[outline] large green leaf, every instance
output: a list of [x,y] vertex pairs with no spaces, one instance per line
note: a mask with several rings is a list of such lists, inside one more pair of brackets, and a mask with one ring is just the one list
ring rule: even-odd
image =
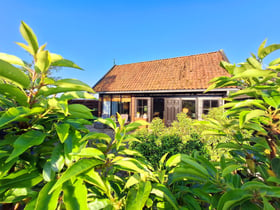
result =
[[236,206],[247,200],[251,199],[253,196],[252,194],[248,193],[249,192],[244,190],[238,189],[234,189],[236,190],[231,190],[223,194],[219,201],[217,210],[226,210],[231,209]]
[[38,171],[34,171],[22,170],[10,174],[4,178],[2,179],[0,179],[0,194],[3,190],[7,189],[16,188],[30,188],[35,185],[42,181],[42,178],[39,172]]
[[46,136],[46,134],[40,131],[35,130],[31,130],[19,136],[13,144],[14,149],[9,157],[6,161],[6,163],[22,154],[24,152],[31,147],[36,145],[40,145],[44,140]]
[[90,171],[86,173],[81,175],[81,178],[86,182],[95,186],[100,189],[105,193],[111,193],[107,191],[109,190],[108,189],[106,185],[100,176],[99,173],[93,170],[90,170]]
[[16,44],[23,48],[25,50],[32,55],[33,55],[33,49],[29,46],[23,43],[16,42]]
[[4,53],[0,53],[0,59],[5,61],[11,64],[13,64],[25,67],[25,65],[24,61],[23,61],[19,58],[13,55],[11,55]]
[[256,77],[254,78],[263,77],[270,77],[268,76],[272,77],[276,76],[276,73],[270,70],[265,70],[253,69],[249,69],[232,77],[232,79],[247,78],[251,78]]
[[209,176],[207,169],[206,169],[192,158],[190,156],[183,154],[178,154],[169,158],[166,163],[166,166],[171,167],[171,166],[175,166],[181,163],[182,163],[194,169],[202,175],[206,177]]
[[253,67],[257,69],[262,69],[262,64],[256,59],[257,58],[251,57],[247,59],[248,63]]
[[26,88],[30,85],[30,81],[27,75],[21,70],[17,68],[9,63],[2,60],[0,60],[0,77],[7,79],[25,88]]
[[144,173],[145,173],[146,169],[146,166],[139,161],[135,159],[126,157],[112,162],[114,165],[120,166],[121,169],[133,172]]
[[83,69],[73,62],[69,60],[65,59],[59,59],[61,60],[57,60],[51,63],[53,64],[51,64],[52,66],[65,67],[75,68],[78,69],[83,70]]
[[70,180],[64,183],[63,186],[63,195],[64,193],[63,199],[65,206],[67,210],[74,210],[81,209],[85,210],[88,209],[87,202],[87,189],[82,179],[76,179],[73,184]]
[[90,147],[85,148],[81,149],[82,150],[78,153],[74,153],[71,155],[76,155],[80,157],[95,158],[103,160],[105,160],[105,155],[98,149]]
[[38,95],[42,95],[47,96],[54,94],[67,92],[74,91],[87,91],[93,93],[94,93],[93,89],[91,87],[84,83],[78,80],[74,79],[63,79],[55,82],[56,83],[52,84],[58,87],[52,87],[52,88],[45,86],[41,88],[38,94]]
[[205,175],[200,173],[199,171],[193,168],[184,167],[178,167],[180,168],[175,168],[172,174],[170,174],[169,181],[169,183],[173,183],[177,181],[189,180],[192,181],[205,182],[209,181],[209,177]]
[[15,85],[5,84],[0,84],[0,93],[8,97],[8,98],[13,99],[17,102],[20,104],[18,105],[26,106],[28,105],[27,100],[28,99],[26,93],[20,89],[14,86]]
[[9,190],[5,192],[3,197],[0,197],[0,203],[16,203],[22,201],[24,199],[34,197],[36,196],[37,192],[33,191],[29,188],[10,188],[12,189],[7,189]]
[[112,140],[110,136],[104,133],[90,132],[84,136],[80,141],[81,142],[88,140],[90,140],[91,138],[91,140],[95,139],[104,140],[109,144],[111,141]]
[[35,65],[35,67],[36,71],[44,73],[47,72],[50,66],[51,62],[51,58],[48,51],[41,51],[37,53],[37,59]]
[[117,126],[115,122],[110,118],[102,119],[104,118],[98,118],[97,121],[104,124],[109,126],[110,127],[114,130],[118,127]]
[[138,210],[142,210],[145,205],[146,202],[149,197],[152,187],[151,183],[148,181],[144,182],[140,182],[136,187],[130,189],[127,196],[126,205],[126,209],[131,210],[129,209]]
[[55,124],[55,129],[56,127],[57,134],[61,143],[65,143],[64,142],[67,138],[69,134],[70,124],[66,123],[62,123],[64,124]]
[[54,192],[50,193],[49,192],[55,183],[55,181],[52,181],[48,183],[44,185],[44,186],[40,191],[38,197],[36,201],[35,208],[34,210],[43,210],[56,209],[56,208],[58,204],[58,200],[61,190],[61,188],[57,188]]
[[174,196],[166,186],[161,184],[155,184],[152,189],[151,194],[154,194],[159,197],[163,199],[164,199],[170,203],[175,210],[179,209],[178,206],[178,204],[175,197]]
[[273,44],[271,45],[270,45],[259,50],[258,55],[259,58],[262,59],[264,58],[271,53],[276,50],[280,49],[280,44]]
[[38,43],[37,38],[33,31],[25,22],[21,21],[20,30],[20,32],[23,37],[28,44],[32,51],[32,55],[36,55],[37,51],[39,47]]
[[92,116],[91,110],[84,105],[80,104],[72,104],[68,106],[70,115],[70,118],[74,118],[89,119],[93,119],[93,114]]
[[66,170],[58,180],[52,188],[51,191],[52,192],[57,188],[67,181],[73,177],[75,177],[98,165],[104,163],[103,161],[96,159],[81,159],[75,163]]
[[230,173],[238,169],[239,168],[241,168],[241,166],[239,165],[232,164],[223,169],[222,173],[222,177],[224,177]]

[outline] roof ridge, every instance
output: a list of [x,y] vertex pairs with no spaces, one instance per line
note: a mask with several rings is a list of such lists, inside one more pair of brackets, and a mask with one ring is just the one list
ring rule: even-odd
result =
[[224,54],[224,53],[223,49],[221,49],[219,50],[210,52],[204,53],[195,54],[183,56],[174,57],[170,58],[166,58],[153,60],[143,61],[130,63],[122,64],[117,64],[114,66],[130,65],[132,64],[145,63],[158,61],[167,60],[179,58],[188,57],[203,55],[217,53],[222,53],[223,56]]

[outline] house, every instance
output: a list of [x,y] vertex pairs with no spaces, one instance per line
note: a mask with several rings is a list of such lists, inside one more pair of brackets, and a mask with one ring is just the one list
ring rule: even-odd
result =
[[176,114],[180,112],[185,112],[192,118],[201,119],[202,115],[207,113],[211,108],[221,106],[223,102],[222,98],[228,95],[229,91],[235,88],[225,88],[215,89],[206,93],[203,92],[208,88],[210,79],[220,76],[228,76],[228,73],[219,65],[222,60],[229,61],[222,50],[201,54],[164,59],[135,63],[120,65],[114,65],[93,87],[94,91],[99,93],[99,116],[106,117],[110,117],[118,112],[124,116],[130,121],[134,121],[140,119],[144,119],[150,121],[155,117],[160,117],[168,127],[176,118]]

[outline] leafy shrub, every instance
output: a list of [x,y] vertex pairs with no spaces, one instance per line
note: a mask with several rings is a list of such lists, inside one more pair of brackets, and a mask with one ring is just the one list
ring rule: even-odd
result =
[[142,129],[136,132],[134,136],[140,141],[134,142],[129,147],[140,152],[153,166],[153,167],[158,168],[159,161],[164,154],[168,153],[168,157],[175,154],[179,153],[186,154],[190,154],[197,151],[204,155],[207,155],[206,149],[200,139],[200,135],[196,131],[192,124],[193,124],[193,120],[188,117],[185,113],[179,113],[177,116],[178,121],[173,121],[171,128],[166,128],[163,123],[161,119],[157,118],[153,119],[148,129]]

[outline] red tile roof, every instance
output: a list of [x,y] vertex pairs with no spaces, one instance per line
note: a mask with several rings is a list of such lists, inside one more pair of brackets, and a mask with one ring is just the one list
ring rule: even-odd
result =
[[222,60],[228,61],[222,49],[220,51],[202,54],[165,59],[150,61],[113,66],[112,69],[92,88],[97,92],[115,92],[130,91],[128,92],[138,91],[179,90],[183,90],[206,89],[209,85],[210,80],[218,76],[229,76],[229,74],[219,65]]

